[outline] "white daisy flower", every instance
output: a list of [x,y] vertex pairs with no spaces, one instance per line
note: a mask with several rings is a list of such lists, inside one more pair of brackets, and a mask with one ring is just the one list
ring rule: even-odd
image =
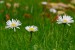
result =
[[59,16],[57,20],[58,25],[59,24],[63,24],[62,23],[66,24],[70,26],[70,23],[74,23],[74,21],[72,17],[71,16],[63,15],[64,16]]
[[39,30],[38,29],[37,26],[26,26],[25,29],[30,32],[34,32]]
[[51,7],[50,12],[55,13],[57,12],[57,10],[53,8],[52,9]]
[[1,4],[5,2],[1,0],[0,3]]
[[17,30],[15,28],[21,29],[17,26],[20,26],[21,24],[22,23],[18,20],[11,19],[13,20],[8,20],[6,23],[6,27],[4,28],[10,28],[14,29],[15,32]]
[[42,5],[47,5],[47,2],[42,2]]

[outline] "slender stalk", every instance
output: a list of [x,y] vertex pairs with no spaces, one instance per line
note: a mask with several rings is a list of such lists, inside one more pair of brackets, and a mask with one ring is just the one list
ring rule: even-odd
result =
[[31,8],[31,13],[33,13],[33,4]]
[[64,43],[65,37],[64,39],[65,35],[65,26],[66,24],[64,22],[63,27],[63,31],[62,38],[62,42],[63,46],[62,44],[62,50],[64,47]]
[[30,35],[30,43],[32,39],[32,34],[33,32],[31,30]]

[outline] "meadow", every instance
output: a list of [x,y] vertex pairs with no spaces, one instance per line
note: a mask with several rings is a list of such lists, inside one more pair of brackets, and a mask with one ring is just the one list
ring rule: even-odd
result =
[[[0,50],[75,50],[75,23],[71,24],[71,26],[65,25],[65,26],[62,24],[57,24],[55,19],[54,18],[58,15],[56,14],[50,13],[48,9],[46,10],[44,10],[43,5],[41,3],[43,0],[8,0],[4,0],[4,3],[2,4],[0,4]],[[20,29],[16,29],[16,32],[13,31],[13,29],[7,29],[5,28],[6,24],[6,21],[9,19],[17,19],[21,21],[22,25],[21,24]],[[30,33],[27,31],[25,29],[26,26],[30,26],[28,25],[34,25],[38,27],[38,31],[33,33],[31,42],[29,41],[30,37]],[[72,9],[68,9],[67,11],[66,9],[66,14],[73,17],[73,20],[75,20],[75,9],[71,10]],[[53,2],[59,2],[59,1],[67,4],[67,3],[71,2],[67,0],[51,0],[52,3]],[[20,4],[18,8],[15,8],[13,7],[14,3],[18,3]],[[11,7],[9,7],[5,4],[7,3],[10,3],[11,5]],[[48,0],[44,0],[44,1],[51,2]]]

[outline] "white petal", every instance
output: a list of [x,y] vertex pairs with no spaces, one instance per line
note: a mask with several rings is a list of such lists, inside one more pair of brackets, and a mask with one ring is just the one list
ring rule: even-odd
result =
[[19,29],[21,28],[19,27],[15,27]]
[[1,4],[5,2],[4,1],[0,1]]
[[51,7],[50,12],[55,13],[57,12],[56,9],[52,8]]
[[9,28],[9,26],[5,26],[5,28]]
[[70,24],[66,24],[69,26],[70,26]]
[[6,23],[8,25],[10,25],[12,23],[9,19]]
[[16,29],[14,27],[14,32],[16,32]]
[[43,5],[46,5],[48,3],[46,2],[42,2]]

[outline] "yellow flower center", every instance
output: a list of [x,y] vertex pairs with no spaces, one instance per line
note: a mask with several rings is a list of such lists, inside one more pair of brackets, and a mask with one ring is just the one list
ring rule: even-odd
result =
[[34,31],[34,28],[29,28],[30,31]]
[[12,23],[11,25],[12,27],[16,27],[16,23]]
[[64,20],[62,21],[66,23],[67,21],[68,20]]

